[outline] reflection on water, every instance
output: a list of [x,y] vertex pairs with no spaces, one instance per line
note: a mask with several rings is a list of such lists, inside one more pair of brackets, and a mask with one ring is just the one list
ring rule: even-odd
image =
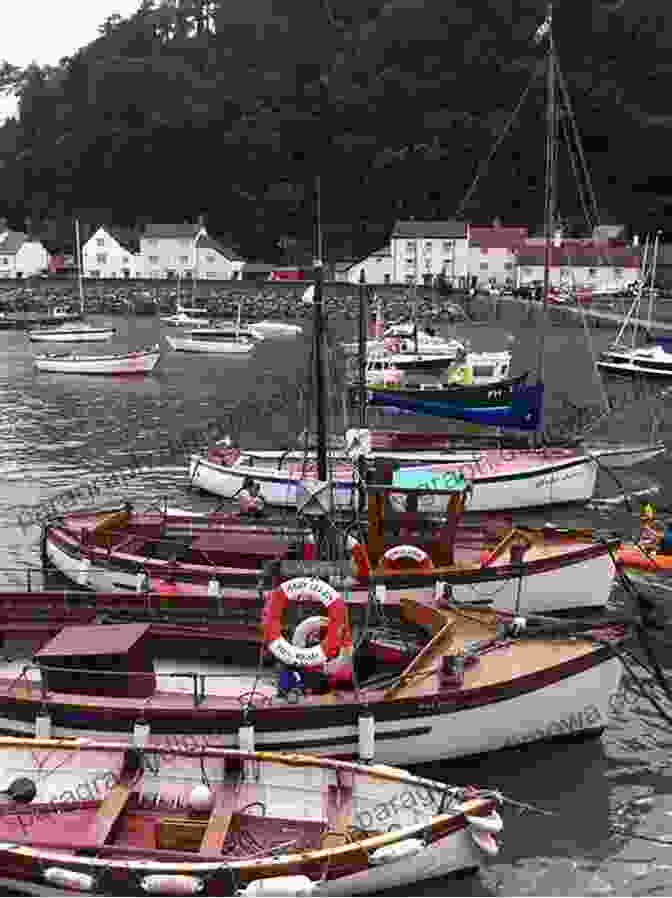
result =
[[[0,502],[0,567],[17,569],[3,574],[4,583],[24,584],[26,566],[39,566],[38,527],[21,533],[10,510],[15,506],[33,504],[98,473],[134,468],[133,455],[149,470],[132,477],[121,495],[113,491],[100,493],[101,506],[126,497],[143,505],[165,499],[173,506],[204,510],[213,507],[214,499],[188,492],[184,456],[165,448],[187,428],[195,432],[226,414],[238,401],[268,396],[304,382],[309,353],[309,334],[292,341],[265,340],[248,358],[236,360],[169,352],[157,318],[97,318],[94,323],[112,323],[119,331],[110,345],[78,348],[80,352],[124,351],[160,341],[166,353],[156,374],[140,380],[36,374],[31,363],[33,351],[24,334],[0,331],[0,473],[4,482]],[[664,845],[634,836],[668,837],[672,832],[672,805],[668,793],[672,729],[642,700],[614,710],[605,737],[582,742],[517,748],[471,764],[433,765],[422,772],[449,781],[487,785],[550,813],[542,815],[507,806],[501,852],[479,876],[423,884],[415,894],[449,895],[654,894],[672,890],[672,853]],[[545,371],[549,408],[558,408],[564,395],[578,403],[600,403],[581,327],[552,329]],[[537,333],[522,313],[515,309],[495,326],[464,328],[475,349],[501,350],[509,333],[515,333],[514,372],[534,368]],[[530,517],[533,523],[582,524],[634,533],[637,522],[623,500],[578,510],[548,509]],[[617,499],[626,491],[645,489],[653,482],[659,490],[657,505],[668,505],[667,462],[660,460],[638,469],[599,476],[599,493]],[[267,447],[287,444],[297,428],[297,407],[264,419],[248,403],[241,429],[243,442]],[[638,441],[646,436],[646,405],[617,416],[609,436]],[[404,429],[419,426],[415,420],[382,417],[383,426]],[[612,332],[596,331],[597,351],[613,338]],[[343,338],[353,339],[353,323],[335,324]],[[428,428],[443,429],[443,423],[433,418]],[[663,645],[665,668],[670,667],[669,650]],[[625,609],[627,600],[621,593],[614,600]]]

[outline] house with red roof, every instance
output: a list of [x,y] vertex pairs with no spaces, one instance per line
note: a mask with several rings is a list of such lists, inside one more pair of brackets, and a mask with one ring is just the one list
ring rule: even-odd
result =
[[516,255],[528,237],[528,229],[524,227],[502,225],[499,221],[495,221],[492,226],[470,226],[469,247],[469,274],[471,279],[476,278],[478,286],[514,287],[516,280]]
[[[641,256],[639,248],[613,241],[597,241],[590,239],[577,239],[557,237],[550,249],[550,286],[566,289],[580,288],[600,292],[617,292],[625,289],[640,279]],[[545,245],[539,242],[528,242],[520,248],[517,254],[517,286],[527,286],[543,282],[544,272]]]

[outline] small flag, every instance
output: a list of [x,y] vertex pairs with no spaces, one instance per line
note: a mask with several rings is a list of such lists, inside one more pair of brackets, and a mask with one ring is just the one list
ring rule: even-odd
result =
[[542,24],[537,30],[534,36],[534,43],[537,44],[541,43],[546,36],[550,31],[552,23],[552,16],[549,14],[546,18]]

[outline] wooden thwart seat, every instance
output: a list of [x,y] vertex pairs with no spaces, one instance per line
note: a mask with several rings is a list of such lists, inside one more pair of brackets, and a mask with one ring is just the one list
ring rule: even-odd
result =
[[96,818],[92,825],[92,836],[97,846],[103,846],[108,839],[114,826],[125,810],[133,787],[133,783],[119,782],[113,786],[111,790],[103,801],[97,813]]
[[258,785],[254,783],[246,783],[235,780],[223,784],[218,793],[199,849],[199,854],[221,854],[234,814],[242,808],[258,799],[261,793]]

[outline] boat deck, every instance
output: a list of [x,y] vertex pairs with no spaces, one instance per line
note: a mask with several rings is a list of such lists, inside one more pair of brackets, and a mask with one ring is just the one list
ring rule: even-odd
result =
[[[195,640],[193,661],[155,660],[156,688],[148,699],[102,695],[49,693],[48,700],[99,712],[108,709],[131,712],[141,704],[145,711],[191,712],[195,710],[194,692],[199,679],[203,677],[204,694],[197,706],[199,715],[220,711],[239,712],[254,688],[256,705],[266,708],[288,708],[287,698],[277,695],[274,672],[265,670],[257,677],[257,670],[198,660],[198,647]],[[494,638],[496,615],[492,612],[473,608],[457,609],[448,614],[408,602],[417,624],[431,623],[435,630],[443,624],[441,631],[412,662],[413,674],[401,679],[398,688],[367,687],[365,681],[361,686],[358,698],[350,688],[335,688],[325,694],[306,693],[300,701],[303,708],[358,704],[363,697],[370,702],[391,698],[399,699],[437,695],[440,691],[439,672],[440,660],[443,655],[464,650],[475,643],[491,642]],[[559,679],[563,667],[574,668],[583,661],[590,667],[589,656],[596,650],[592,641],[568,638],[545,640],[523,638],[494,644],[479,656],[479,660],[465,671],[464,686],[449,695],[453,700],[468,704],[483,701],[486,693],[493,700],[494,691],[508,690],[513,683],[533,683],[543,671],[547,677],[550,668],[557,669]],[[36,667],[23,677],[24,663],[15,661],[1,667],[0,695],[40,704],[40,676]],[[392,677],[395,671],[386,668]],[[379,673],[385,673],[383,664]]]

